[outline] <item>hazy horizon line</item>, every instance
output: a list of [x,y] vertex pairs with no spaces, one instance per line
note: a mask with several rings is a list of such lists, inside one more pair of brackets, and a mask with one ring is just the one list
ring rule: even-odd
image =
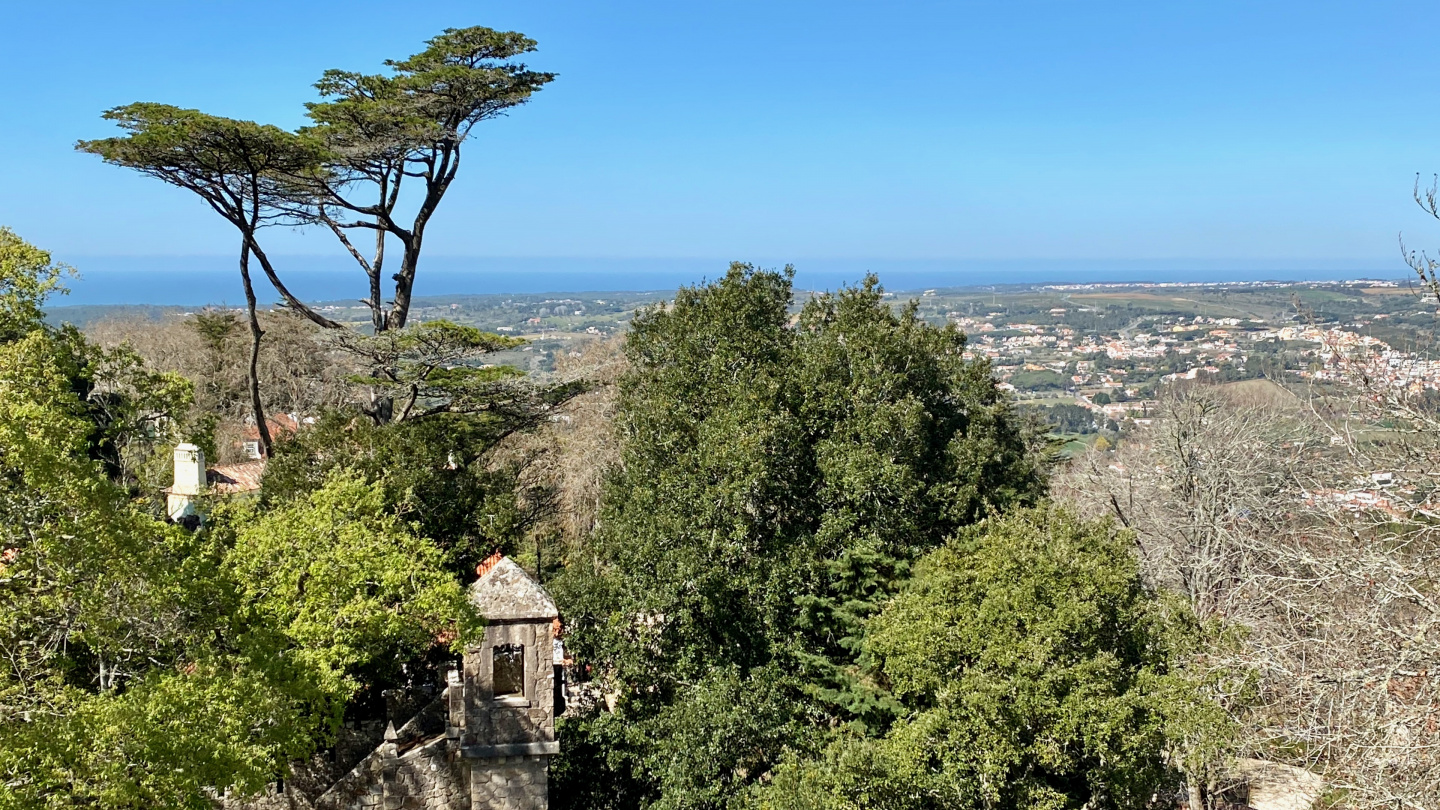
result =
[[[1404,263],[1354,260],[1066,260],[1028,259],[984,260],[865,259],[772,261],[762,257],[751,262],[766,269],[795,264],[797,289],[820,291],[856,284],[873,273],[887,290],[900,291],[1007,284],[1339,281],[1354,278],[1402,279],[1411,273]],[[640,292],[668,290],[722,277],[730,262],[716,259],[599,259],[467,257],[426,256],[416,279],[415,296],[600,292]],[[79,264],[67,303],[76,305],[133,304],[193,306],[243,300],[234,256],[68,258]],[[364,297],[369,283],[349,256],[304,257],[277,255],[272,258],[282,278],[295,295],[306,301],[337,301]],[[263,275],[254,267],[256,291],[267,305],[276,297]]]
[[[788,263],[811,262],[850,264],[876,262],[915,264],[1073,264],[1077,263],[1146,264],[1172,265],[1189,264],[1200,266],[1223,265],[1323,265],[1333,267],[1378,264],[1394,265],[1401,257],[1194,257],[1172,256],[1132,257],[977,257],[797,256],[783,261]],[[750,259],[707,256],[524,255],[462,254],[433,253],[424,255],[424,259],[443,262],[466,261],[491,262],[637,262],[641,263],[754,261]],[[85,260],[130,261],[156,260],[171,261],[194,260],[236,262],[236,253],[159,253],[147,254],[115,253],[68,253],[61,263]],[[316,260],[345,265],[349,270],[356,267],[354,260],[346,255],[334,253],[271,253],[273,259]],[[762,257],[763,262],[776,261],[769,257]]]

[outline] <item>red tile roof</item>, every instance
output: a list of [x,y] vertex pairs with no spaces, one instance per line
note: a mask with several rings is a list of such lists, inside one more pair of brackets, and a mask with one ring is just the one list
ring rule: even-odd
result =
[[484,560],[477,566],[476,571],[478,577],[483,577],[488,573],[504,558],[500,552],[496,552]]
[[206,481],[213,494],[231,495],[260,490],[260,483],[265,467],[265,460],[256,460],[247,462],[217,465],[206,470]]

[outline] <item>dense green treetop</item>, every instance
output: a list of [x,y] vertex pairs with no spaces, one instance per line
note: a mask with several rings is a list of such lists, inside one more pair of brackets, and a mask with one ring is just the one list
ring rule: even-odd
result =
[[495,551],[515,554],[515,542],[542,517],[547,493],[519,484],[520,468],[490,455],[498,440],[515,428],[507,421],[443,414],[428,419],[378,425],[351,412],[332,412],[320,417],[314,425],[282,442],[266,470],[262,496],[267,505],[307,496],[324,486],[332,475],[343,472],[357,475],[381,488],[388,512],[402,516],[446,553],[445,564],[459,578],[473,576],[474,566]]
[[[535,50],[536,42],[521,34],[478,26],[447,30],[428,41],[426,49],[404,60],[386,60],[390,75],[328,69],[315,85],[324,100],[306,104],[313,124],[300,132],[324,151],[325,172],[307,175],[303,185],[317,218],[327,225],[370,277],[369,304],[376,332],[405,326],[425,230],[459,170],[462,147],[475,126],[526,102],[556,75],[531,70],[513,58]],[[398,240],[403,250],[390,307],[382,302],[381,281],[387,235]],[[403,220],[397,212],[407,183],[420,185],[413,217]],[[367,258],[347,235],[357,229],[371,231],[376,239],[374,252]]]
[[138,102],[106,110],[103,117],[121,127],[125,135],[77,142],[76,149],[100,156],[105,162],[131,169],[194,193],[242,233],[242,270],[252,253],[287,306],[323,327],[334,328],[339,325],[308,307],[288,290],[257,239],[257,229],[274,222],[304,222],[305,194],[299,180],[324,174],[321,150],[308,140],[278,127],[223,117],[160,103]]
[[220,215],[241,225],[251,224],[247,218],[258,215],[268,218],[282,215],[270,206],[283,202],[291,190],[286,180],[318,169],[319,152],[307,148],[303,139],[279,127],[207,114],[197,110],[156,103],[138,102],[107,110],[102,117],[121,128],[126,135],[78,142],[77,149],[99,156],[107,162],[132,169],[199,194]]
[[1178,790],[1178,776],[1167,757],[1188,734],[1224,730],[1224,717],[1204,700],[1179,664],[1198,637],[1198,627],[1183,609],[1149,591],[1141,581],[1129,534],[1104,521],[1085,523],[1060,507],[1048,507],[985,521],[922,559],[907,587],[869,623],[864,645],[883,681],[906,712],[882,739],[841,736],[820,757],[795,758],[779,769],[775,780],[753,795],[754,806],[768,808],[1052,808],[1144,808]]
[[12,341],[39,327],[42,316],[42,305],[49,296],[61,291],[61,280],[68,268],[54,264],[49,253],[26,243],[9,228],[0,227],[0,341]]
[[[616,710],[567,728],[581,751],[588,735],[632,734],[625,743],[608,743],[610,776],[664,806],[718,806],[777,757],[787,741],[803,746],[804,730],[847,721],[882,728],[895,707],[862,671],[859,642],[864,621],[902,580],[910,564],[960,527],[1007,505],[1030,503],[1044,490],[1032,433],[994,386],[985,363],[963,359],[964,334],[927,325],[910,309],[897,313],[886,304],[875,282],[813,299],[792,318],[790,275],[735,265],[723,279],[679,291],[673,304],[636,316],[625,347],[633,368],[622,382],[618,427],[625,442],[622,468],[607,489],[599,530],[588,555],[574,561],[556,586],[578,653],[617,700]],[[755,701],[775,708],[743,722],[732,714]],[[737,702],[736,683],[753,690]]]

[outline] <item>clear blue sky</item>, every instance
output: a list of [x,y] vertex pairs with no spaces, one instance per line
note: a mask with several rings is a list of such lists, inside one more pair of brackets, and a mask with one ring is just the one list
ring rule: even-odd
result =
[[[1440,244],[1440,224],[1425,219],[1408,199],[1415,174],[1440,171],[1440,112],[1431,41],[1440,21],[1436,2],[838,2],[367,2],[17,2],[5,8],[0,91],[0,222],[84,267],[85,257],[234,254],[234,233],[192,197],[71,151],[75,139],[110,134],[99,112],[135,100],[161,101],[289,126],[299,125],[312,81],[327,67],[377,70],[383,58],[407,56],[443,27],[477,24],[523,31],[541,42],[529,63],[561,77],[511,118],[483,126],[426,245],[437,256],[758,259],[1039,259],[1349,261],[1401,271],[1395,237],[1402,230],[1420,245]],[[329,238],[277,230],[267,236],[280,255],[330,252]]]

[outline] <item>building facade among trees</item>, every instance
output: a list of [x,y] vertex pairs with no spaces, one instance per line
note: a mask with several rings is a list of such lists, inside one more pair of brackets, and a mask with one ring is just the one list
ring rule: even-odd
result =
[[329,786],[320,785],[318,790],[281,784],[262,797],[238,806],[236,810],[272,810],[302,808],[321,810],[543,810],[548,807],[548,768],[550,758],[560,752],[555,732],[555,717],[564,711],[563,656],[557,607],[546,591],[515,562],[497,553],[479,565],[479,579],[470,587],[470,597],[487,622],[482,641],[466,650],[462,669],[450,671],[441,695],[399,728],[387,726],[382,743]]

